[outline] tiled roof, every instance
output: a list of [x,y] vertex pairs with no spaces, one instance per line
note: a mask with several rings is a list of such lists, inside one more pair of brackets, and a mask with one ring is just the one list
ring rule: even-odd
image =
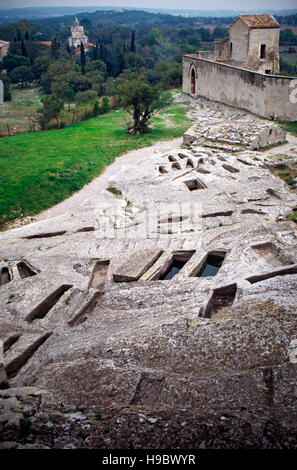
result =
[[256,14],[252,15],[240,15],[239,17],[250,29],[275,28],[279,28],[279,24],[273,16],[274,15],[266,14]]
[[[83,45],[85,50],[86,50],[90,47],[95,47],[95,45],[89,42],[88,43]],[[76,55],[80,53],[80,46],[77,46],[74,51],[74,52]]]

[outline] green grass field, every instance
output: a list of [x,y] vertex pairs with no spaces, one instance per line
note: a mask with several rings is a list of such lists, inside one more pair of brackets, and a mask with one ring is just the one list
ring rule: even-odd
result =
[[3,229],[5,223],[16,218],[35,214],[56,204],[69,196],[89,182],[117,157],[131,150],[152,145],[155,141],[173,139],[181,136],[190,125],[191,121],[186,116],[188,108],[186,104],[173,105],[161,111],[157,117],[152,119],[152,128],[149,133],[139,136],[133,136],[125,133],[125,121],[127,117],[122,109],[114,110],[105,115],[72,125],[60,130],[26,133],[0,139],[0,225]]

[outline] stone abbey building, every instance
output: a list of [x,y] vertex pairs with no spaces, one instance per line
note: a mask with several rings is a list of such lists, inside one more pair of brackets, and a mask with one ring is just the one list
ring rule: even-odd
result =
[[77,18],[75,18],[75,22],[73,26],[71,28],[71,35],[68,39],[68,43],[69,47],[73,47],[75,48],[80,47],[81,43],[84,45],[88,45],[89,41],[88,37],[84,34],[84,27],[80,26],[79,22]]
[[297,105],[292,98],[295,84],[293,77],[277,75],[279,71],[279,39],[280,31],[279,24],[273,16],[268,14],[261,14],[257,15],[239,15],[228,28],[228,37],[223,40],[214,42],[213,51],[199,51],[195,54],[186,54],[183,59],[183,91],[194,96],[203,96],[209,99],[247,110],[263,117],[285,120],[297,120]]

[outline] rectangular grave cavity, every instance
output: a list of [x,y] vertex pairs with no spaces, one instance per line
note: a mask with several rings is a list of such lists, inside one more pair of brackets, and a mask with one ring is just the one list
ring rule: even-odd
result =
[[225,259],[227,252],[225,251],[210,251],[204,259],[201,267],[201,262],[198,266],[196,273],[192,273],[192,276],[199,277],[209,277],[214,276],[217,274],[221,267]]
[[19,350],[15,353],[9,351],[8,354],[11,354],[10,358],[5,360],[5,364],[6,372],[8,379],[15,377],[20,370],[28,361],[39,348],[43,344],[44,344],[47,339],[51,336],[52,332],[48,332],[40,336],[35,335],[35,337],[31,339],[30,343],[26,342],[26,335],[23,335],[19,341],[24,340],[22,345],[20,345]]
[[256,244],[258,245],[253,245],[252,248],[257,255],[265,259],[266,262],[272,266],[278,267],[279,266],[283,266],[287,264],[292,264],[294,263],[290,263],[286,257],[282,255],[280,251],[274,244],[270,242],[265,242],[267,243]]
[[26,318],[27,322],[31,322],[38,319],[43,319],[53,307],[57,304],[60,299],[65,293],[66,292],[74,286],[72,285],[66,284],[61,286],[57,289],[51,294],[34,309]]
[[95,266],[94,266],[91,278],[90,287],[94,288],[98,288],[103,284],[104,284],[109,267],[110,263],[110,260],[102,260],[104,261],[100,261],[96,262]]
[[170,259],[169,262],[167,261],[162,268],[158,274],[154,279],[155,280],[170,280],[180,272],[181,270],[187,263],[191,258],[195,252],[195,250],[191,250],[193,251],[187,251],[179,253],[175,253]]
[[29,277],[35,276],[37,274],[27,263],[23,262],[19,262],[17,265],[17,267],[19,274],[22,280],[23,279]]
[[147,373],[143,373],[140,381],[137,386],[134,396],[130,404],[137,405],[152,405],[157,402],[158,398],[163,386],[165,378],[161,377],[157,377],[151,376]]
[[250,276],[251,277],[246,278],[247,281],[253,284],[268,279],[278,276],[288,275],[297,274],[297,264],[290,266],[279,269],[269,272],[264,273],[262,274]]
[[7,338],[5,340],[3,344],[4,352],[4,353],[8,351],[18,340],[21,336],[21,334],[16,333],[11,335]]
[[224,316],[228,311],[232,305],[234,301],[236,295],[237,289],[237,284],[233,284],[221,287],[213,290],[212,295],[204,311],[203,318],[210,318]]
[[11,277],[10,272],[8,267],[3,267],[0,272],[0,286],[4,285],[10,282],[11,281]]
[[232,216],[233,212],[234,211],[231,210],[227,211],[223,211],[211,213],[205,214],[202,215],[202,218],[206,218],[223,217],[227,217]]
[[36,234],[24,237],[26,239],[34,239],[45,238],[49,238],[59,236],[61,236],[67,233],[67,231],[59,231],[55,232],[45,233]]
[[95,308],[98,301],[103,297],[104,293],[104,291],[102,292],[96,292],[92,297],[74,317],[68,322],[69,326],[73,327],[83,323],[92,315],[93,311]]
[[205,189],[207,188],[206,184],[199,179],[197,178],[194,179],[185,181],[184,182],[184,183],[189,190],[190,191]]
[[88,227],[84,227],[77,230],[76,233],[92,232],[96,231],[94,230],[96,229],[92,226]]

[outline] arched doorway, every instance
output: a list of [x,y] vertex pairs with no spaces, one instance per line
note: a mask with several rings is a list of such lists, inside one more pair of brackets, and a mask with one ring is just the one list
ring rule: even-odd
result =
[[195,70],[196,69],[192,68],[191,75],[191,94],[195,95],[196,93],[196,75]]

